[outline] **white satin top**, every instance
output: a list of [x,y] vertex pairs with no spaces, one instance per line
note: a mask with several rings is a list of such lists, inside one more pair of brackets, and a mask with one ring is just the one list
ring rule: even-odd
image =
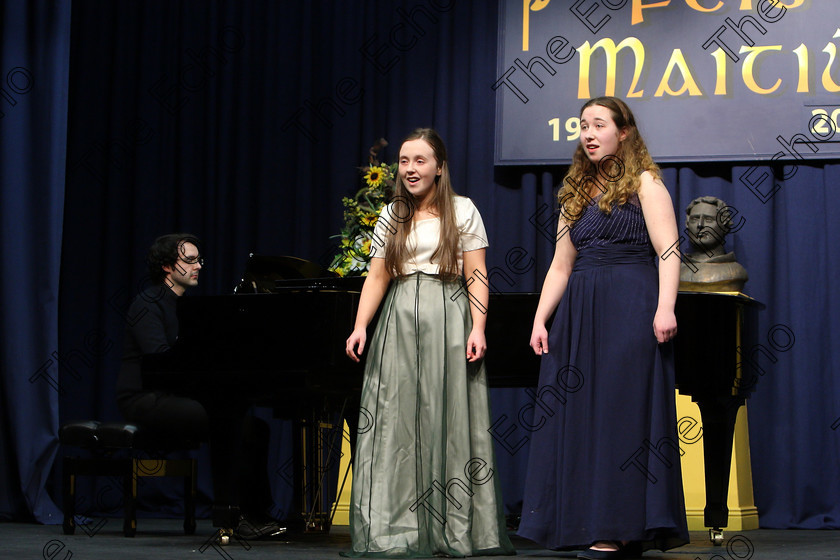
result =
[[[419,272],[430,274],[439,274],[439,264],[431,262],[431,258],[438,246],[440,235],[440,219],[436,217],[413,222],[411,231],[407,239],[407,244],[412,255],[404,267],[404,274]],[[456,196],[453,199],[457,227],[460,233],[460,241],[457,257],[459,273],[463,273],[463,253],[488,247],[487,234],[481,217],[473,202],[468,197]],[[370,253],[373,258],[385,258],[385,248],[390,240],[401,215],[405,216],[405,204],[398,204],[396,208],[393,203],[388,203],[381,212],[375,227]]]

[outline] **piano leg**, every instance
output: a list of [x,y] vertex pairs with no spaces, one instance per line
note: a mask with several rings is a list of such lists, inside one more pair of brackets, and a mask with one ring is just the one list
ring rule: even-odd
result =
[[710,539],[716,547],[723,543],[723,528],[728,525],[728,510],[727,503],[734,431],[738,410],[745,400],[736,398],[721,402],[717,400],[697,403],[701,413],[703,428],[704,462],[706,495],[706,506],[704,510],[704,524],[710,528]]
[[309,417],[296,419],[293,423],[294,431],[296,435],[293,454],[295,459],[294,466],[294,475],[295,481],[293,495],[293,502],[297,509],[295,517],[292,521],[292,525],[296,526],[300,524],[300,529],[304,532],[328,532],[330,528],[323,523],[323,509],[320,503],[321,492],[320,480],[322,472],[321,463],[321,443],[320,438],[321,420],[318,414],[313,412]]
[[344,435],[342,418],[344,406],[338,414],[335,407],[325,407],[319,411],[315,410],[307,417],[294,419],[293,428],[296,435],[293,448],[295,480],[293,498],[297,511],[291,524],[303,523],[301,529],[305,532],[329,533],[332,519],[332,503],[338,496],[338,468],[341,458],[341,446]]
[[229,544],[230,540],[234,533],[234,529],[238,526],[240,518],[240,511],[238,507],[230,506],[214,505],[212,512],[212,522],[214,527],[218,528],[218,534],[219,544],[224,545]]

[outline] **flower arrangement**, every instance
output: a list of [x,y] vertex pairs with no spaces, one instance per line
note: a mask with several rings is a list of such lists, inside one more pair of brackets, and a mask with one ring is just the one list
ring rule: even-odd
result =
[[370,251],[374,228],[381,210],[393,194],[395,185],[394,180],[398,164],[379,163],[378,153],[389,143],[384,139],[380,139],[371,147],[368,165],[360,168],[364,183],[353,198],[344,197],[342,201],[344,208],[344,225],[340,235],[332,236],[340,239],[338,252],[328,269],[342,276],[366,276],[370,263]]

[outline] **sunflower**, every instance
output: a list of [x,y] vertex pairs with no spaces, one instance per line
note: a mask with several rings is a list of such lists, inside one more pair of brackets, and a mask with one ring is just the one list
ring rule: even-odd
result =
[[394,185],[393,181],[398,164],[380,163],[377,159],[378,152],[388,143],[381,139],[371,149],[367,166],[357,168],[361,173],[363,179],[362,186],[353,197],[342,197],[344,225],[340,234],[332,237],[340,239],[336,245],[337,252],[329,268],[342,276],[350,276],[365,275],[369,269],[371,258],[371,241],[379,215],[389,198],[393,195]]
[[361,223],[366,226],[370,227],[374,227],[378,219],[378,214],[374,213],[369,213],[364,215],[361,219]]
[[374,188],[378,188],[382,183],[385,178],[385,172],[382,167],[376,166],[371,166],[368,170],[364,177],[365,180],[368,186]]

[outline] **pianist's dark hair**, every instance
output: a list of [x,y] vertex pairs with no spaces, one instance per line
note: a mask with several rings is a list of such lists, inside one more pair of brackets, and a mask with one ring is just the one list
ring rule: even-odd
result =
[[153,283],[163,283],[167,273],[163,269],[164,266],[173,266],[177,261],[179,254],[183,254],[183,245],[186,243],[191,243],[200,249],[200,241],[196,236],[186,233],[176,233],[165,235],[158,237],[149,249],[146,260],[150,277]]
[[[439,264],[439,273],[443,278],[453,279],[459,277],[457,254],[459,247],[459,231],[457,227],[453,198],[455,194],[451,184],[445,145],[442,139],[433,128],[418,128],[403,140],[403,143],[420,139],[425,141],[432,149],[437,164],[441,169],[441,174],[436,177],[436,184],[430,207],[440,218],[440,241],[430,260]],[[393,277],[403,275],[403,265],[409,260],[410,253],[406,243],[412,227],[413,219],[399,220],[394,226],[396,231],[389,235],[391,241],[386,245],[385,258],[386,268]],[[413,202],[413,195],[406,189],[399,172],[396,181],[395,200]],[[413,206],[409,215],[413,216]]]

